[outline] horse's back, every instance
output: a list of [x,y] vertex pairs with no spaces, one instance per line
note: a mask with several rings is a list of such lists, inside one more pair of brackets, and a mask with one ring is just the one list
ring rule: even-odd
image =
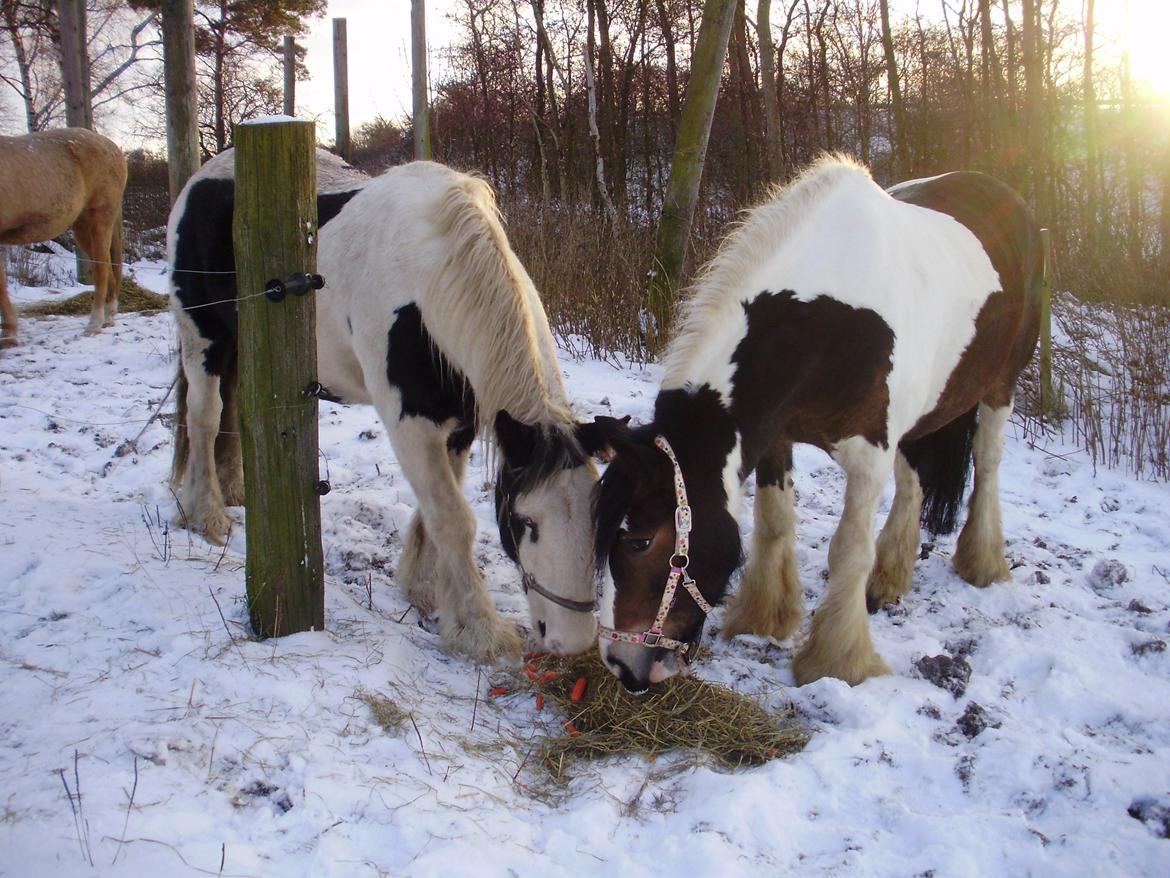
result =
[[1043,265],[1039,227],[1024,201],[1011,187],[988,175],[977,172],[953,172],[934,177],[900,183],[888,190],[896,200],[949,215],[968,229],[977,238],[1000,277],[1005,291],[1020,294],[1027,302],[1038,298]]
[[0,189],[5,195],[0,201],[0,243],[13,244],[32,243],[54,237],[68,229],[84,208],[119,212],[127,175],[127,166],[121,150],[109,139],[88,129],[63,128],[16,136],[0,136]]

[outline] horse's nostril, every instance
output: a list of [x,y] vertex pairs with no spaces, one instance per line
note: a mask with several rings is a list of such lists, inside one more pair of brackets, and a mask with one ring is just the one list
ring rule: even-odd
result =
[[546,623],[543,621],[538,621],[538,629],[541,637],[544,638],[546,635]]

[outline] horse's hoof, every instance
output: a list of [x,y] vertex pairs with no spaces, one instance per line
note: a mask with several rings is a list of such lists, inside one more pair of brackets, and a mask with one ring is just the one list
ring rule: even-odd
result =
[[83,333],[84,335],[88,336],[92,336],[96,335],[100,333],[102,327],[99,325],[94,325],[92,324],[87,326]]
[[12,335],[7,335],[0,338],[0,349],[16,347],[20,346],[20,342],[16,336]]

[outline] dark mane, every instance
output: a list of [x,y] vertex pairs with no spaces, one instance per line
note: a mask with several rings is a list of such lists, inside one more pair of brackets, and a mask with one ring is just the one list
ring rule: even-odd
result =
[[592,507],[592,513],[596,529],[594,558],[597,571],[604,570],[609,560],[609,553],[634,498],[636,485],[640,480],[649,479],[654,473],[659,473],[657,480],[665,486],[670,478],[664,467],[665,458],[660,462],[655,459],[662,456],[651,446],[656,428],[653,423],[629,431],[619,442],[615,442],[615,456],[595,486]]
[[522,529],[513,521],[516,498],[537,488],[557,473],[583,465],[588,457],[574,435],[562,427],[543,424],[531,426],[518,423],[505,412],[500,412],[495,420],[496,434],[501,456],[495,489],[496,515],[503,547],[513,562],[518,561],[517,540]]

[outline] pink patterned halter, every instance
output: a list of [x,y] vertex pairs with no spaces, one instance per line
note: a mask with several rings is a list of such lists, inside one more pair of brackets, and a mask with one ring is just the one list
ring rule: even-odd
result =
[[664,436],[658,434],[653,443],[668,457],[673,467],[675,493],[676,497],[675,524],[676,535],[674,552],[670,560],[670,569],[661,603],[652,626],[646,631],[638,633],[617,630],[599,625],[600,636],[613,641],[638,644],[651,648],[659,647],[677,651],[684,657],[690,648],[690,644],[665,636],[663,630],[667,615],[675,603],[679,584],[687,591],[704,614],[710,614],[713,608],[701,594],[695,582],[687,572],[689,561],[689,537],[692,527],[692,512],[688,501],[685,484],[678,461],[672,448]]

